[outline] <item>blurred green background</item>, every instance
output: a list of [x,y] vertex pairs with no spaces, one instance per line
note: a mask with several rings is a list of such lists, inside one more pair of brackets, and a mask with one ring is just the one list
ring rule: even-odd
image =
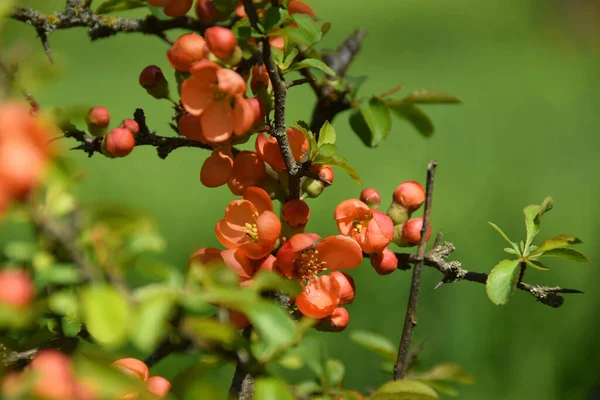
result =
[[[523,206],[540,202],[547,195],[553,195],[556,208],[544,218],[540,240],[562,233],[575,234],[585,242],[579,247],[590,259],[589,265],[550,261],[551,271],[527,271],[526,282],[578,288],[586,294],[569,296],[562,308],[554,309],[536,303],[532,296],[520,291],[508,306],[496,307],[486,298],[484,286],[464,281],[433,290],[441,275],[433,269],[425,269],[414,341],[426,340],[421,356],[424,367],[439,362],[459,362],[477,378],[476,385],[460,387],[461,399],[600,399],[600,326],[596,321],[600,304],[597,237],[599,232],[600,162],[600,119],[598,112],[600,85],[599,7],[595,1],[484,0],[314,1],[308,1],[323,19],[334,23],[322,46],[333,48],[356,27],[365,27],[369,34],[349,75],[368,75],[362,95],[378,94],[400,83],[407,85],[404,92],[425,87],[444,90],[461,98],[463,106],[426,106],[438,129],[431,139],[422,138],[406,122],[395,120],[387,143],[369,151],[351,131],[345,114],[335,120],[341,151],[361,174],[365,185],[377,188],[387,200],[398,183],[410,179],[424,181],[427,161],[439,160],[433,215],[434,230],[444,228],[445,237],[458,247],[454,257],[468,269],[487,272],[504,257],[504,242],[485,222],[494,221],[513,239],[524,238]],[[86,174],[78,190],[84,202],[113,202],[135,207],[155,216],[169,244],[163,259],[184,269],[190,252],[200,247],[218,244],[211,232],[231,196],[226,188],[208,189],[199,184],[199,169],[207,153],[197,149],[178,149],[165,160],[159,160],[152,148],[137,148],[131,156],[115,160],[73,152],[69,155]],[[44,107],[92,103],[109,107],[115,122],[131,116],[136,106],[145,109],[150,127],[169,136],[170,104],[148,97],[136,82],[139,71],[149,63],[168,68],[165,55],[168,46],[153,36],[123,35],[90,43],[82,28],[53,33],[49,39],[63,73],[55,82],[31,89]],[[397,342],[401,334],[410,278],[409,271],[381,277],[366,262],[352,273],[358,284],[357,300],[349,308],[352,323],[343,334],[318,334],[327,341],[330,355],[347,363],[346,387],[366,391],[391,378],[378,370],[380,358],[350,342],[347,332],[358,329],[379,332]],[[356,197],[361,189],[340,171],[333,186],[311,204],[312,220],[307,228],[324,235],[336,233],[332,210],[343,198]],[[44,55],[32,28],[9,20],[0,37],[0,52],[28,49],[31,59],[44,63]],[[288,120],[309,119],[313,100],[309,87],[290,90]],[[171,377],[191,361],[182,356],[155,366],[156,372]],[[61,8],[61,0],[35,0],[26,4],[47,11]],[[0,244],[23,233],[8,225],[0,229]],[[228,384],[227,370],[222,376],[224,386]]]

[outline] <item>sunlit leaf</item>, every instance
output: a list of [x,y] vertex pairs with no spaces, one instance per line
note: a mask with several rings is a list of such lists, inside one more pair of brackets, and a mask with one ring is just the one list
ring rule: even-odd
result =
[[526,265],[531,267],[535,269],[542,270],[549,270],[549,268],[544,265],[541,261],[535,260],[525,259],[525,261]]
[[268,358],[275,350],[284,348],[292,343],[295,337],[295,325],[286,311],[276,304],[271,302],[262,301],[250,307],[246,307],[244,311],[254,327],[261,337],[262,345],[255,348],[261,358]]
[[136,311],[136,326],[131,337],[132,342],[140,349],[146,351],[152,351],[156,346],[167,334],[167,324],[175,305],[175,294],[168,291],[161,291],[152,296],[147,296],[140,303],[139,307]]
[[288,16],[289,15],[287,10],[280,7],[271,7],[267,12],[266,18],[263,25],[266,32],[273,30],[279,29],[279,27]]
[[306,68],[315,68],[320,70],[331,76],[335,76],[335,72],[326,64],[322,61],[317,59],[311,58],[307,58],[295,64],[289,71],[295,71]]
[[215,341],[224,344],[232,344],[237,337],[236,329],[231,325],[226,325],[219,322],[216,318],[195,316],[185,317],[182,323],[183,330],[200,343],[208,341]]
[[421,89],[412,92],[400,100],[406,104],[451,104],[462,103],[459,99],[449,94],[438,90],[426,89]]
[[106,0],[100,3],[96,9],[96,14],[105,14],[113,12],[124,11],[138,8],[145,7],[147,3],[141,0]]
[[291,15],[292,18],[297,25],[299,29],[307,33],[311,39],[310,40],[310,44],[318,41],[322,38],[322,34],[321,30],[319,26],[315,21],[313,17],[305,14],[296,13]]
[[327,120],[320,129],[319,134],[318,145],[321,146],[325,144],[329,144],[336,145],[336,132],[332,125]]
[[314,160],[314,164],[319,164],[339,167],[346,172],[347,172],[351,179],[352,179],[361,186],[362,182],[356,171],[348,162],[343,156],[337,154],[330,157],[321,157],[320,155]]
[[349,336],[351,340],[360,345],[383,356],[391,361],[395,361],[397,356],[397,348],[391,341],[382,335],[376,333],[365,331],[352,331]]
[[350,122],[353,129],[368,147],[375,147],[385,140],[391,128],[391,120],[390,113],[385,103],[376,97],[373,97],[362,103],[359,110],[360,114],[356,112],[351,115]]
[[578,262],[586,263],[588,260],[586,256],[582,253],[577,250],[569,248],[557,248],[559,249],[548,250],[543,253],[538,257],[550,257],[563,259]]
[[329,359],[326,363],[326,372],[329,384],[332,386],[336,386],[341,385],[344,376],[345,370],[344,364],[340,361],[335,359]]
[[541,243],[539,247],[529,254],[532,256],[552,250],[561,248],[565,248],[571,245],[582,243],[579,239],[573,236],[565,235],[560,235],[550,239],[548,239]]
[[439,399],[439,395],[430,387],[423,383],[412,380],[396,380],[398,381],[389,382],[380,387],[373,396],[368,398],[372,400],[401,400],[424,399],[430,400],[431,399]]
[[506,234],[504,233],[502,229],[495,224],[489,221],[488,220],[488,224],[498,232],[510,245],[514,248],[518,255],[518,244],[510,240]]
[[288,388],[285,382],[279,379],[272,377],[264,377],[256,380],[255,385],[255,392],[253,398],[255,400],[295,400]]
[[531,244],[531,243],[535,237],[539,232],[540,228],[540,220],[542,215],[546,212],[552,209],[553,205],[553,201],[551,197],[547,196],[544,200],[541,205],[532,205],[526,206],[523,210],[525,217],[526,228],[527,234],[527,245]]
[[420,132],[423,136],[428,137],[432,136],[434,132],[434,127],[432,121],[422,110],[413,104],[405,104],[398,100],[387,100],[386,102],[391,112],[398,117],[407,121],[412,124],[415,129]]
[[475,383],[474,377],[463,367],[459,364],[455,363],[443,363],[441,364],[437,364],[427,371],[409,374],[411,378],[434,380],[439,380],[455,382],[466,384],[471,384]]
[[130,316],[129,304],[122,294],[112,287],[103,285],[97,285],[84,288],[81,292],[81,303],[83,320],[90,334],[94,339],[103,344],[109,346],[116,346],[122,344],[125,340],[127,336],[127,329]]
[[316,393],[321,391],[321,386],[317,382],[313,380],[304,381],[294,386],[294,393],[298,396],[309,397],[311,394]]
[[487,278],[486,287],[487,295],[494,304],[499,305],[503,305],[507,303],[516,291],[517,283],[520,271],[520,260],[503,260],[494,267]]
[[301,292],[301,286],[296,281],[284,278],[280,275],[267,271],[261,271],[253,277],[253,282],[250,287],[258,292],[265,291],[280,291],[290,295],[295,296]]

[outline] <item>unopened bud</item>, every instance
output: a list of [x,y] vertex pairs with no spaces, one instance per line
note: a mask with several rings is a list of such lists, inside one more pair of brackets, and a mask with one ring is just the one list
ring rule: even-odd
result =
[[310,178],[306,178],[303,183],[302,188],[305,194],[310,198],[315,198],[319,196],[323,192],[324,188],[324,184],[317,180]]
[[393,201],[399,204],[411,213],[415,211],[424,203],[426,195],[425,191],[422,185],[415,181],[405,181],[398,186],[394,192],[393,197]]
[[264,120],[266,113],[263,103],[260,99],[256,98],[250,98],[246,101],[251,107],[255,116],[254,120],[253,127],[257,127],[264,123]]
[[129,130],[134,136],[138,134],[139,132],[139,124],[133,119],[124,119],[119,126],[120,128],[124,128]]
[[302,227],[306,226],[310,216],[310,212],[309,207],[305,201],[297,199],[293,199],[286,202],[283,206],[283,218],[286,223],[290,225],[290,227],[295,228]]
[[319,322],[314,328],[320,331],[331,332],[340,332],[344,330],[348,325],[349,321],[349,313],[345,308],[337,307],[330,316],[322,319]]
[[142,87],[152,96],[157,99],[169,98],[169,86],[166,80],[162,71],[158,66],[154,65],[150,65],[143,69],[139,76],[139,82]]
[[381,196],[377,190],[373,188],[366,188],[361,192],[360,196],[360,200],[368,206],[373,209],[378,209],[381,202]]
[[230,29],[219,26],[214,26],[209,28],[205,31],[204,36],[208,49],[216,56],[220,59],[223,60],[229,59],[234,53],[237,45],[235,35]]
[[89,131],[91,135],[96,136],[103,136],[107,131],[110,121],[110,115],[109,111],[104,107],[100,106],[96,106],[90,109],[86,117],[86,123]]
[[193,0],[171,0],[167,6],[162,11],[168,16],[175,18],[183,16],[190,10],[193,4]]
[[386,213],[393,221],[394,225],[398,225],[402,224],[408,220],[410,216],[410,214],[404,207],[397,203],[393,202],[388,209]]
[[397,269],[398,264],[398,260],[394,252],[387,248],[380,254],[372,254],[370,258],[371,264],[375,270],[379,275],[387,275],[393,272]]
[[[423,225],[423,218],[414,218],[409,220],[402,225],[395,226],[394,233],[394,243],[401,247],[408,247],[418,245],[420,242],[421,236],[421,232]],[[429,225],[427,230],[426,237],[426,242],[430,239],[432,231],[431,225]]]
[[108,133],[103,139],[102,146],[103,154],[114,157],[123,157],[131,153],[135,145],[135,140],[131,131],[124,128],[115,128]]
[[206,41],[203,37],[195,33],[187,33],[178,38],[173,45],[172,48],[167,51],[167,58],[172,67],[180,71],[188,71],[192,65],[194,63],[206,57],[207,53]]
[[199,20],[207,24],[212,24],[217,21],[219,14],[218,10],[213,4],[212,0],[196,0],[195,10],[196,14]]

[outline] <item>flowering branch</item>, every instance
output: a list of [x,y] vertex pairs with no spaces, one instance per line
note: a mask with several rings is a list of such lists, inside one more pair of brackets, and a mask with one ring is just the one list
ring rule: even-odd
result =
[[[455,250],[455,246],[449,242],[445,242],[442,244],[436,244],[424,257],[424,264],[434,268],[441,272],[444,276],[442,280],[436,285],[436,289],[440,287],[444,284],[457,282],[462,280],[484,284],[486,284],[488,274],[470,271],[464,269],[459,261],[444,261]],[[576,289],[572,289],[557,287],[552,287],[535,285],[519,282],[516,288],[530,293],[539,301],[544,304],[555,308],[559,307],[564,303],[564,299],[560,294],[574,294],[583,292]],[[396,253],[399,263],[399,269],[409,269],[409,263],[413,263],[417,261],[417,257],[413,254],[403,253]]]
[[34,9],[19,6],[15,6],[9,15],[12,19],[23,22],[33,26],[42,40],[44,47],[48,48],[46,36],[54,31],[76,27],[88,27],[88,34],[91,40],[95,40],[108,37],[120,33],[139,33],[157,36],[166,42],[171,43],[165,32],[174,29],[183,29],[203,33],[208,26],[193,18],[185,16],[166,20],[159,19],[151,15],[137,19],[117,18],[109,16],[96,14],[90,7],[89,2],[84,3],[79,0],[67,0],[65,9],[60,13],[44,14]]
[[437,165],[437,161],[433,161],[428,164],[427,177],[425,208],[420,240],[417,252],[415,258],[415,265],[412,278],[410,292],[403,331],[400,342],[397,359],[394,369],[394,380],[403,379],[407,370],[410,345],[412,337],[412,330],[417,323],[416,318],[416,313],[420,288],[422,270],[424,263],[425,249],[428,237],[427,232],[430,225],[430,221],[435,171]]

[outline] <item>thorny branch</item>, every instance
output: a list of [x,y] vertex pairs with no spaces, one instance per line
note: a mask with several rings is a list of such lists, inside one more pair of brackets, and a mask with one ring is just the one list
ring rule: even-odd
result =
[[435,178],[436,161],[431,161],[428,166],[427,176],[425,208],[423,222],[421,232],[421,237],[416,255],[415,265],[412,278],[410,292],[403,331],[400,342],[396,363],[394,367],[394,380],[403,379],[407,370],[412,336],[412,330],[417,323],[416,316],[421,280],[422,269],[424,264],[425,247],[427,243],[427,234],[430,224],[434,182]]

